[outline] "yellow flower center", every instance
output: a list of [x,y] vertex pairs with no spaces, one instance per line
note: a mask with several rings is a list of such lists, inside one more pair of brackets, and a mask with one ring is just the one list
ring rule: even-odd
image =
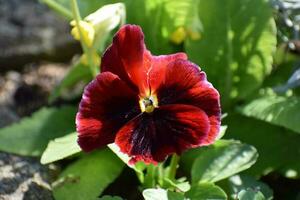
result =
[[142,112],[145,112],[150,113],[154,111],[154,109],[158,107],[158,101],[156,95],[151,95],[147,97],[142,97],[139,102],[140,106]]

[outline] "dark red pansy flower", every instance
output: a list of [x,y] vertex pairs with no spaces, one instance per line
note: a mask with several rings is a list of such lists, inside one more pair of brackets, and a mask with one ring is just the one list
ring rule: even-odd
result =
[[179,154],[186,149],[211,144],[219,133],[220,125],[220,98],[218,92],[206,79],[206,75],[198,66],[187,60],[186,54],[180,53],[170,55],[154,56],[146,49],[144,42],[144,36],[140,27],[135,25],[124,25],[114,37],[112,44],[103,55],[101,67],[102,72],[85,88],[76,118],[76,123],[78,134],[78,143],[83,150],[88,152],[114,142],[119,146],[121,151],[131,157],[131,162],[142,161],[149,163],[154,163],[162,161],[169,155],[173,153]]

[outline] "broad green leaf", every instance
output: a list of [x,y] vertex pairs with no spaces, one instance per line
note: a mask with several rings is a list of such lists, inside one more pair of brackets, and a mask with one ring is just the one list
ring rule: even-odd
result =
[[247,116],[256,118],[276,125],[282,126],[298,133],[300,133],[300,98],[294,97],[289,97],[279,96],[273,95],[275,96],[266,96],[255,100],[251,102],[245,106],[240,109],[241,113]]
[[170,191],[158,188],[159,189],[154,189],[150,188],[152,189],[147,189],[142,192],[143,196],[145,199],[146,200],[183,200],[185,199],[183,194],[179,193],[177,193]]
[[164,181],[165,181],[164,185],[168,184],[169,185],[173,188],[175,188],[180,191],[184,192],[188,192],[186,191],[190,190],[191,187],[189,182],[187,181],[169,180],[171,179],[165,178]]
[[240,192],[239,192],[238,196],[238,200],[266,200],[266,199],[263,194],[259,191],[251,190],[253,189],[249,189],[247,190],[243,190]]
[[202,182],[216,182],[220,180],[224,179],[244,170],[247,169],[255,163],[258,156],[257,152],[255,148],[249,145],[241,143],[237,141],[225,140],[218,140],[215,144],[211,145],[206,148],[201,148],[196,150],[198,155],[194,162],[192,166],[191,173],[193,183]]
[[31,117],[24,118],[19,122],[6,127],[0,129],[0,150],[3,151],[29,156],[40,156],[43,152],[47,145],[50,140],[67,134],[75,131],[75,115],[77,108],[69,106],[63,106],[65,107],[53,108],[43,108],[33,113]]
[[126,3],[127,23],[136,24],[142,27],[142,29],[145,35],[145,41],[147,48],[151,50],[152,53],[157,55],[162,54],[167,54],[176,51],[174,45],[173,47],[169,41],[168,34],[167,32],[165,36],[163,33],[163,29],[171,29],[166,27],[165,22],[169,22],[169,25],[171,20],[169,15],[167,14],[165,5],[169,0],[165,1],[157,0],[145,0],[141,1],[137,0],[127,0]]
[[68,166],[66,170],[64,170],[57,181],[53,185],[53,193],[56,200],[95,200],[102,193],[104,189],[118,177],[122,170],[124,165],[109,149],[105,149],[100,151],[95,151],[86,155],[79,160],[72,164]]
[[256,180],[254,177],[245,175],[237,175],[230,177],[227,181],[229,189],[229,191],[228,191],[232,198],[234,199],[239,192],[243,190],[248,189],[250,188],[256,190],[254,191],[259,191],[265,196],[266,200],[272,200],[273,198],[273,192],[270,188],[269,186],[262,182]]
[[82,150],[81,149],[77,143],[77,134],[75,131],[74,133],[58,138],[55,139],[50,141],[46,149],[42,155],[41,159],[41,163],[43,164],[47,164],[52,162],[57,161],[75,154],[80,152]]
[[300,135],[292,132],[280,127],[272,125],[268,123],[252,118],[247,117],[237,114],[230,114],[224,121],[228,126],[227,135],[226,133],[225,138],[234,138],[253,145],[257,149],[259,153],[259,157],[256,163],[249,169],[246,172],[253,175],[258,176],[264,175],[275,170],[283,169],[284,168],[300,173],[300,165],[295,163],[299,163],[300,153]]
[[84,65],[79,62],[73,66],[60,83],[56,87],[52,92],[50,95],[49,100],[51,102],[52,102],[57,98],[62,95],[62,94],[65,90],[69,90],[72,87],[79,83],[83,83],[83,85],[84,85],[89,82],[92,78],[92,76],[89,67]]
[[192,187],[189,191],[185,193],[185,197],[187,197],[187,199],[194,200],[206,200],[210,199],[217,200],[226,200],[227,198],[227,196],[225,192],[219,187],[211,183],[200,183],[202,184],[197,184],[193,186]]
[[257,89],[261,84],[267,74],[271,71],[272,55],[276,48],[276,34],[274,21],[272,17],[272,10],[267,0],[227,0],[221,4],[219,0],[201,0],[199,4],[199,14],[203,27],[202,37],[198,40],[187,40],[185,44],[185,48],[191,60],[197,63],[207,74],[208,78],[221,93],[223,104],[227,106],[228,104],[232,103],[231,99],[242,99]]

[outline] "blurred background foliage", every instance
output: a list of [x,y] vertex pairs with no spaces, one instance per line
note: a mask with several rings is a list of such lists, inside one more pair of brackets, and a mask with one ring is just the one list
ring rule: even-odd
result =
[[[83,18],[104,5],[123,1],[126,9],[126,23],[140,25],[145,35],[146,46],[155,55],[174,53],[181,51],[186,52],[190,60],[197,64],[207,73],[208,79],[220,91],[224,117],[222,123],[228,127],[223,138],[211,146],[186,152],[182,157],[180,172],[193,182],[192,188],[185,196],[196,199],[204,194],[196,193],[205,188],[220,199],[230,198],[237,199],[300,199],[300,100],[299,96],[300,76],[299,58],[300,46],[299,36],[300,14],[300,3],[295,0],[225,0],[187,0],[183,1],[167,0],[126,0],[122,1],[104,0],[77,0],[80,12]],[[52,140],[74,132],[74,119],[76,106],[69,105],[58,109],[50,107],[43,108],[28,118],[0,130],[0,150],[28,156],[41,156],[44,150],[51,158],[41,161],[47,163],[58,160],[75,153],[80,159],[65,169],[56,182],[62,182],[54,185],[54,196],[58,199],[94,199],[120,174],[123,166],[111,153],[106,150],[83,156],[76,147],[73,152],[64,154],[53,158],[54,153],[59,154],[56,148],[61,140]],[[60,100],[73,100],[78,101],[84,85],[92,79],[92,75],[83,62],[77,59],[69,72],[58,86],[53,91],[49,98],[50,105]],[[68,21],[73,20],[70,0],[39,0],[46,4]],[[74,184],[74,180],[66,175],[71,171],[80,177],[84,177],[85,169],[98,175],[90,179]],[[104,175],[97,174],[97,169],[91,166],[96,162],[100,165],[111,163],[114,176],[110,176],[110,169],[103,166]],[[283,184],[295,179],[295,187],[286,188]],[[108,37],[104,46],[111,43],[115,29]],[[151,200],[152,190],[147,190],[143,196]],[[71,92],[79,82],[84,83],[77,92]],[[137,173],[141,173],[145,168],[133,167]],[[163,191],[154,191],[167,196],[172,194],[168,194]],[[100,48],[96,50],[100,55],[105,48]],[[96,160],[97,153],[102,155],[101,160]],[[89,193],[84,197],[80,196],[79,192]],[[101,186],[99,179],[107,180]],[[180,188],[179,183],[171,183]],[[67,123],[61,123],[62,118]],[[279,177],[284,181],[278,181]],[[94,187],[98,189],[90,191]],[[225,193],[218,186],[222,187]]]

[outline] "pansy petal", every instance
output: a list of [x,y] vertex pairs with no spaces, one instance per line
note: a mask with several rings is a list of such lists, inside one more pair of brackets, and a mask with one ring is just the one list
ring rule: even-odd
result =
[[177,60],[169,64],[169,65],[166,69],[166,73],[164,81],[162,81],[156,92],[159,103],[159,105],[178,104],[183,104],[192,105],[198,107],[204,111],[208,116],[210,125],[211,125],[208,139],[207,144],[212,143],[218,134],[220,129],[220,117],[221,113],[220,102],[220,97],[218,91],[207,81],[205,72],[201,71],[198,66],[188,61],[184,60]]
[[175,53],[177,54],[164,55],[156,56],[152,56],[151,64],[151,68],[149,71],[149,82],[152,94],[153,92],[154,94],[160,85],[164,80],[165,79],[167,66],[171,63],[177,60],[185,60],[187,59],[187,55],[184,53]]
[[139,89],[140,93],[145,93],[149,88],[147,78],[147,74],[150,67],[151,55],[149,51],[147,51],[144,42],[144,36],[142,31],[140,27],[135,25],[123,25],[114,37],[112,45],[108,48],[104,54],[102,59],[101,70],[102,72],[109,71],[113,73],[118,75],[121,79],[128,83],[131,87],[135,89]]
[[162,106],[156,109],[151,114],[143,113],[129,122],[118,131],[115,142],[120,148],[122,152],[128,154],[132,158],[131,162],[141,161],[154,163],[162,161],[169,155],[173,153],[179,154],[183,151],[190,148],[205,145],[210,127],[208,116],[200,108],[192,106],[179,104]]
[[90,151],[92,150],[113,142],[117,131],[121,127],[139,113],[137,94],[130,89],[125,82],[121,80],[118,76],[109,72],[105,72],[98,75],[85,89],[76,118],[76,126],[78,134],[78,143],[84,151]]

